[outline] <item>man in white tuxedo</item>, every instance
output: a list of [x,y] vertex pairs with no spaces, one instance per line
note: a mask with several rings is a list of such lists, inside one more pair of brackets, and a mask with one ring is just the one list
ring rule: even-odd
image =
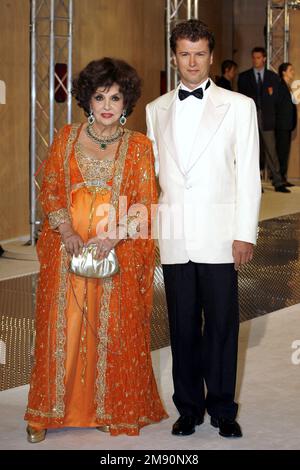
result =
[[[178,88],[158,98],[146,106],[148,135],[152,139],[161,190],[158,215],[158,234],[167,300],[173,361],[174,401],[180,415],[171,432],[176,435],[189,435],[195,431],[195,426],[201,424],[206,410],[211,418],[211,423],[224,437],[242,437],[241,429],[236,420],[238,406],[234,399],[235,393],[239,321],[237,272],[239,267],[251,260],[257,237],[257,228],[261,194],[257,119],[254,101],[248,97],[217,87],[208,76],[213,59],[214,36],[205,24],[197,20],[190,20],[178,24],[171,34],[170,43],[181,79]],[[208,390],[205,397],[204,382]]]

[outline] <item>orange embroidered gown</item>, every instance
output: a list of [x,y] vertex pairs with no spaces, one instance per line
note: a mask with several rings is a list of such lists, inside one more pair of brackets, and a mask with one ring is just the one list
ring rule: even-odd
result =
[[140,203],[148,209],[150,234],[151,205],[156,203],[156,185],[153,167],[153,155],[150,141],[142,134],[126,130],[119,144],[115,162],[102,162],[84,155],[77,141],[81,125],[68,125],[61,130],[53,143],[46,165],[40,200],[47,217],[37,247],[40,264],[40,274],[37,292],[35,360],[31,377],[28,405],[25,416],[31,426],[41,428],[110,426],[110,434],[117,435],[122,433],[137,435],[141,427],[161,420],[167,417],[159,397],[152,367],[150,351],[150,320],[151,314],[154,265],[154,242],[151,238],[122,240],[115,248],[121,271],[110,279],[88,279],[69,274],[67,254],[61,244],[61,237],[56,229],[60,223],[71,220],[73,226],[85,242],[96,235],[96,230],[105,226],[116,213],[118,218],[120,196],[127,197],[127,208]]

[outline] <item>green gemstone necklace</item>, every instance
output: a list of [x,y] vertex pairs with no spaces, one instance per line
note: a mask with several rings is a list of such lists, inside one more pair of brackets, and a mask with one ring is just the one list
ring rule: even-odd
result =
[[92,125],[88,124],[86,128],[86,132],[89,138],[91,138],[95,143],[99,145],[100,148],[103,152],[107,147],[107,145],[110,145],[118,141],[119,139],[123,134],[123,129],[119,127],[116,132],[112,135],[108,137],[100,137],[95,131]]

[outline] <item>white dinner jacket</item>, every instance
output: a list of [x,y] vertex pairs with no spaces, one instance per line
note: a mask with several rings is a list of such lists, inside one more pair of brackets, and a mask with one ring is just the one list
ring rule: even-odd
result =
[[155,162],[161,190],[157,222],[157,228],[162,264],[186,263],[190,260],[199,263],[233,263],[232,244],[235,239],[256,244],[257,228],[261,195],[261,189],[259,165],[259,144],[256,109],[253,100],[243,95],[219,88],[212,81],[186,171],[181,167],[177,152],[174,136],[174,121],[177,90],[173,90],[148,104],[146,108],[148,135],[152,142],[155,156]]

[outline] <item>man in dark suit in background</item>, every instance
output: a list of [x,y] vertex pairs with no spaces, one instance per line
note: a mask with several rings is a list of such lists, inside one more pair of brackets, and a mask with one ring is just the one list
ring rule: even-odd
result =
[[216,85],[225,89],[232,91],[232,82],[234,79],[236,75],[237,71],[237,64],[232,60],[227,59],[223,61],[221,66],[222,72],[222,76],[217,78],[216,81]]
[[297,123],[297,109],[292,99],[291,87],[295,74],[294,69],[291,63],[286,62],[281,64],[278,71],[280,79],[278,98],[276,109],[276,144],[280,167],[280,172],[285,185],[289,187],[295,186],[293,184],[287,181],[287,174],[292,132],[296,127]]
[[[243,94],[252,98],[255,102],[257,110],[260,139],[260,143],[261,151],[265,157],[267,165],[271,174],[272,183],[276,191],[286,193],[290,192],[284,184],[280,171],[279,161],[276,149],[275,132],[276,105],[278,98],[278,92],[280,80],[277,74],[265,68],[266,56],[266,52],[264,48],[260,47],[255,47],[252,51],[252,59],[253,67],[239,75],[238,84],[238,91]],[[261,170],[263,165],[261,161]]]

